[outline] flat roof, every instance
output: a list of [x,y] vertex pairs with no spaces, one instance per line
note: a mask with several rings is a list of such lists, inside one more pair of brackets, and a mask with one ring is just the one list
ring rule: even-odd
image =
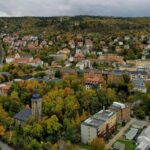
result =
[[102,110],[98,112],[89,118],[87,119],[83,122],[81,123],[84,125],[90,126],[96,128],[100,127],[103,123],[117,113],[107,110]]
[[131,140],[133,140],[136,135],[137,135],[138,131],[139,130],[135,128],[131,128],[125,135],[126,139]]

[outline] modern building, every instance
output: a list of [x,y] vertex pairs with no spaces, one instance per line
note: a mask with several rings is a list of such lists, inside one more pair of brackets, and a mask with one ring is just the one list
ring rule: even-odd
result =
[[128,105],[118,102],[113,102],[113,103],[110,107],[109,109],[114,112],[116,112],[117,116],[117,123],[119,123],[126,122],[130,120],[130,109]]
[[137,140],[137,146],[136,150],[148,150],[150,147],[150,126],[147,127],[147,128],[142,131]]
[[18,113],[14,116],[15,119],[18,123],[19,124],[23,125],[31,116],[35,117],[38,121],[39,120],[41,119],[42,111],[42,99],[40,95],[38,93],[36,88],[34,92],[34,93],[31,99],[31,106],[32,106],[31,108],[27,108],[23,109]]
[[115,130],[116,129],[117,117],[116,113],[109,110],[102,110],[100,111],[92,116],[92,117],[89,118],[83,122],[82,121],[81,128],[81,139],[82,143],[87,144],[89,144],[94,139],[98,137],[108,138]]

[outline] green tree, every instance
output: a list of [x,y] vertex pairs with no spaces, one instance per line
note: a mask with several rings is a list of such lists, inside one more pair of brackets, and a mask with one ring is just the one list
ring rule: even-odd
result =
[[44,121],[46,128],[45,127],[47,134],[53,135],[52,134],[56,133],[61,129],[62,125],[60,124],[58,119],[56,115],[52,115],[54,116],[50,116],[52,117]]

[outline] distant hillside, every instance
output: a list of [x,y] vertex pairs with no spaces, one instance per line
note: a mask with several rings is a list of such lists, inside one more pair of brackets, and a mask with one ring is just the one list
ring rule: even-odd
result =
[[57,32],[80,32],[85,33],[83,32],[89,33],[94,32],[98,32],[102,34],[124,34],[129,32],[130,33],[134,34],[138,33],[139,34],[142,32],[146,33],[150,33],[150,18],[123,18],[103,17],[97,17],[81,16],[78,16],[74,17],[31,17],[11,18],[0,18],[0,32],[17,32],[21,34],[28,33],[34,33],[38,34],[44,31],[48,34]]

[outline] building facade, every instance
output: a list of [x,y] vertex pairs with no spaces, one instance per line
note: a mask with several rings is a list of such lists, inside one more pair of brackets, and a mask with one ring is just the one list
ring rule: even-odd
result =
[[100,137],[105,138],[105,139],[109,137],[115,130],[116,129],[117,117],[116,113],[108,110],[102,110],[100,111],[92,116],[92,117],[89,118],[83,122],[82,121],[81,128],[81,139],[82,143],[87,144],[91,143],[95,138]]
[[129,106],[126,105],[122,103],[117,102],[113,102],[113,103],[110,107],[109,109],[117,114],[117,123],[128,122],[130,119],[130,110]]

